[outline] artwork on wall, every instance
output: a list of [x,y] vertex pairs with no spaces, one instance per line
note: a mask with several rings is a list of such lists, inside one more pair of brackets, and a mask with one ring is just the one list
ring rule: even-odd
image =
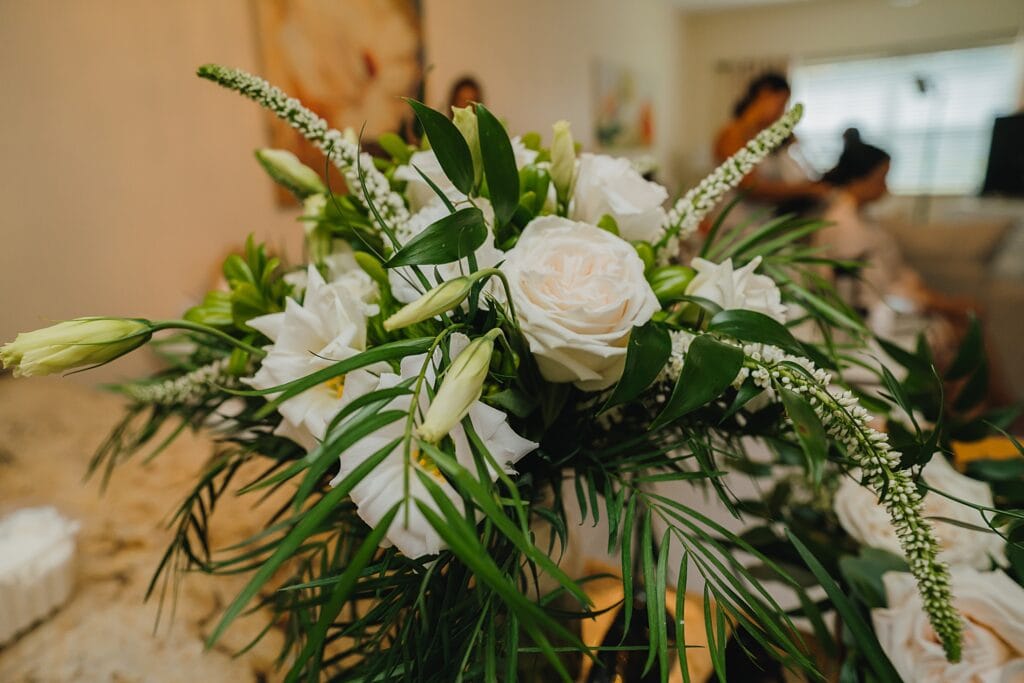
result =
[[[297,98],[326,119],[330,126],[339,129],[349,127],[362,132],[364,145],[372,149],[374,140],[384,132],[402,133],[411,120],[410,110],[401,97],[421,97],[423,69],[420,0],[254,0],[263,76]],[[323,172],[323,156],[285,123],[269,117],[271,124],[270,147],[293,150],[305,163]],[[341,179],[332,172],[330,185],[336,190],[344,186]],[[278,193],[282,202],[291,202],[290,195]]]
[[653,103],[653,86],[648,75],[628,66],[595,60],[593,67],[594,139],[602,149],[647,149],[652,146],[654,137]]

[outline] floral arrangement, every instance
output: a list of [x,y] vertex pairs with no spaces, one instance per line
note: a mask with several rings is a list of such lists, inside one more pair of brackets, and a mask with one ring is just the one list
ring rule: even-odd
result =
[[[514,138],[483,104],[446,114],[409,102],[426,136],[423,149],[390,135],[378,140],[390,159],[368,156],[352,131],[340,131],[267,82],[239,70],[209,65],[198,74],[259,103],[318,146],[347,183],[341,194],[287,151],[261,150],[255,156],[272,178],[300,198],[309,262],[288,269],[251,240],[223,263],[226,288],[211,292],[178,321],[90,316],[21,335],[0,349],[0,360],[17,375],[39,375],[101,365],[150,342],[161,349],[170,367],[154,377],[115,387],[129,399],[128,413],[93,459],[107,479],[118,462],[153,443],[152,455],[184,429],[208,429],[218,448],[171,522],[176,534],[150,589],[164,591],[181,570],[252,575],[209,637],[212,644],[254,602],[271,608],[287,636],[282,659],[290,680],[421,680],[570,679],[580,657],[600,660],[602,650],[639,656],[644,670],[663,679],[687,658],[682,608],[688,574],[702,575],[709,653],[722,677],[727,629],[754,640],[789,668],[816,668],[792,619],[735,553],[740,550],[759,559],[774,578],[802,595],[800,614],[821,625],[822,609],[782,562],[659,488],[668,482],[710,492],[737,515],[743,504],[722,481],[725,474],[754,468],[745,445],[750,438],[765,443],[812,493],[843,483],[828,514],[848,517],[849,535],[901,558],[903,573],[886,581],[891,612],[908,607],[935,634],[944,662],[961,660],[965,626],[952,591],[960,585],[928,514],[918,475],[937,448],[938,427],[911,435],[896,448],[841,380],[851,349],[863,347],[868,333],[817,274],[822,260],[800,240],[818,224],[786,217],[726,235],[715,222],[698,255],[681,264],[681,246],[732,187],[792,131],[802,112],[798,105],[670,207],[666,188],[643,179],[628,160],[578,152],[568,123],[556,123],[547,147],[537,133]],[[573,625],[596,616],[582,576],[569,576],[561,566],[570,533],[567,506],[608,525],[607,548],[621,558],[624,629],[645,628],[643,646],[584,644]],[[795,522],[780,540],[817,578],[876,680],[894,680],[891,664],[877,649],[906,626],[881,616],[875,632],[807,547],[814,540]],[[260,499],[282,488],[291,492],[286,508],[265,511],[266,530],[239,546],[212,550],[207,530],[218,497],[229,492]],[[789,328],[805,319],[820,331],[816,341],[799,341]],[[869,404],[883,413],[900,406],[896,391]],[[256,478],[239,482],[244,465],[262,463]],[[888,526],[883,543],[858,528]],[[171,331],[171,344],[153,337]]]

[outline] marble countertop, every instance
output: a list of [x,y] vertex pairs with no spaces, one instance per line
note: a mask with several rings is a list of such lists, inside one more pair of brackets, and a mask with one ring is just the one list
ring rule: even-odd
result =
[[[53,505],[68,517],[80,521],[76,586],[68,603],[55,614],[0,650],[0,680],[6,683],[135,682],[198,683],[272,681],[282,678],[272,665],[282,643],[280,634],[272,630],[259,645],[237,659],[232,656],[267,623],[263,613],[238,621],[212,650],[204,653],[203,642],[226,605],[242,586],[244,578],[188,576],[183,579],[172,622],[169,600],[158,630],[154,633],[159,600],[143,601],[145,590],[171,536],[164,524],[210,453],[210,443],[187,433],[148,465],[138,458],[117,468],[106,492],[100,493],[99,478],[82,483],[90,456],[120,416],[120,399],[60,378],[19,380],[0,378],[0,516],[24,506]],[[212,541],[221,548],[257,530],[262,516],[252,514],[247,500],[236,501],[225,496]]]

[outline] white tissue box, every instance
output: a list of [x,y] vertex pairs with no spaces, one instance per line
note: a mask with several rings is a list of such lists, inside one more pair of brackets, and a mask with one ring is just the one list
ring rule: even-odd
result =
[[48,616],[67,600],[73,587],[74,573],[75,536],[80,524],[65,518],[53,507],[38,507],[18,510],[0,520],[0,647],[35,623]]

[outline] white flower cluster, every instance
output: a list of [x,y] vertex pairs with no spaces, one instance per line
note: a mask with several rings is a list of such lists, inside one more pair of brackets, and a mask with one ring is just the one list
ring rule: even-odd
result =
[[210,393],[211,385],[229,386],[236,381],[235,377],[227,373],[229,358],[222,358],[175,378],[153,383],[137,383],[124,385],[121,390],[135,402],[146,404],[171,405],[187,405],[197,402]]
[[[350,192],[366,206],[371,200],[384,222],[393,228],[402,225],[408,220],[409,214],[403,198],[391,189],[387,178],[376,169],[369,154],[360,154],[358,144],[336,129],[330,128],[325,120],[282,91],[265,80],[242,70],[207,64],[199,69],[199,75],[246,96],[260,104],[288,123],[307,139],[319,148],[342,173]],[[363,182],[367,193],[363,194]]]
[[[901,454],[891,449],[887,435],[870,427],[871,417],[850,391],[830,389],[831,376],[807,359],[786,354],[780,349],[763,345],[746,345],[744,351],[751,378],[762,388],[788,389],[803,396],[815,412],[830,438],[839,443],[863,474],[863,484],[875,492],[890,517],[911,572],[915,577],[925,610],[933,627],[951,661],[959,660],[964,625],[952,603],[949,567],[938,558],[939,546],[933,526],[925,517],[921,495],[907,471],[898,469]],[[803,371],[793,368],[792,363],[799,365]]]
[[[777,347],[761,344],[744,344],[745,362],[732,385],[739,386],[750,376],[771,400],[776,400],[780,389],[785,388],[803,396],[814,410],[830,438],[839,443],[863,474],[863,481],[877,496],[888,512],[910,569],[916,580],[931,623],[952,662],[959,658],[963,627],[961,619],[953,606],[948,565],[938,559],[939,547],[933,526],[925,517],[921,496],[908,472],[897,469],[901,454],[892,450],[886,435],[870,427],[870,416],[850,391],[831,389],[832,377],[830,373],[817,367],[807,358],[788,354]],[[685,331],[671,332],[672,352],[660,379],[674,383],[678,378],[685,360],[685,354],[695,335]]]
[[745,176],[789,136],[802,115],[802,105],[797,104],[772,125],[762,131],[743,148],[727,159],[709,175],[677,201],[668,212],[664,228],[664,235],[660,244],[662,254],[674,255],[678,250],[678,239],[686,237],[696,229],[701,221],[718,203],[727,192],[738,185]]

